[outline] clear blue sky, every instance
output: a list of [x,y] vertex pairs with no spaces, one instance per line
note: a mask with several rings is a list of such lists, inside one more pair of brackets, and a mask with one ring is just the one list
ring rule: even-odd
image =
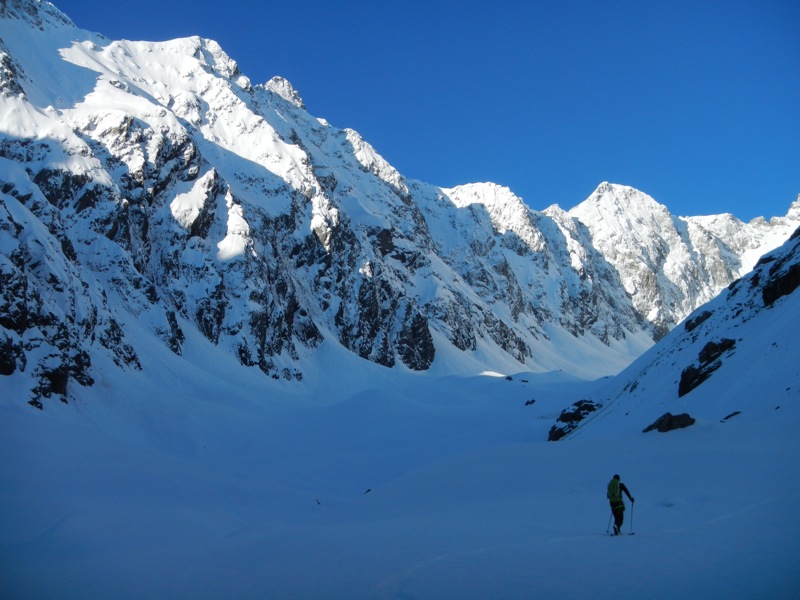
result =
[[138,0],[133,2],[58,0],[53,2],[79,26],[116,39],[163,40],[194,35],[215,39],[255,84],[281,74],[294,84],[312,114],[327,119],[333,126],[354,128],[406,176],[443,186],[486,180],[506,185],[537,210],[556,202],[567,209],[582,201],[604,180],[638,187],[681,216],[731,212],[741,219],[784,214],[800,191],[800,4],[797,0],[517,1],[281,1]]

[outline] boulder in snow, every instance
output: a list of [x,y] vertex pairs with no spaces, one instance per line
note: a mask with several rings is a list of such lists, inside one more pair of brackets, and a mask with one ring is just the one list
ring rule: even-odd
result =
[[548,437],[548,441],[558,441],[576,428],[584,418],[602,406],[592,400],[580,400],[561,412],[555,424],[551,427]]
[[671,413],[667,412],[656,420],[656,421],[643,430],[643,432],[648,432],[654,430],[654,429],[660,432],[666,432],[691,426],[695,423],[695,419],[691,417],[688,413],[684,413],[677,415],[672,415]]

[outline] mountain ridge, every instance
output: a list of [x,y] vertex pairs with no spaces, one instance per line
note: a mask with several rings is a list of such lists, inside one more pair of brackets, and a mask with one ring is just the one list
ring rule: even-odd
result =
[[[507,188],[493,184],[469,184],[448,189],[405,178],[353,129],[338,129],[308,113],[298,92],[282,77],[254,86],[216,42],[195,37],[163,42],[113,41],[79,29],[48,2],[8,2],[2,19],[2,103],[0,151],[3,249],[2,343],[12,357],[3,370],[30,378],[31,402],[69,397],[68,383],[91,384],[93,356],[106,353],[120,369],[141,369],[135,344],[126,338],[126,323],[136,319],[179,356],[190,329],[196,329],[218,349],[272,378],[298,380],[320,346],[327,341],[378,365],[421,371],[434,369],[437,356],[462,356],[469,369],[567,371],[591,378],[620,370],[688,314],[745,272],[743,257],[776,247],[800,215],[797,201],[783,223],[673,218],[666,208],[634,189],[605,183],[577,208],[532,210]],[[587,218],[587,205],[605,200],[650,207],[639,224],[624,230],[637,236],[612,239],[602,218]]]

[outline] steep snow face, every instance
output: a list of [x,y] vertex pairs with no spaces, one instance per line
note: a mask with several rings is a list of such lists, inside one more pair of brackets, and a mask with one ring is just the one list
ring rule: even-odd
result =
[[438,372],[561,370],[590,378],[619,371],[682,317],[741,273],[744,256],[788,233],[788,226],[760,222],[761,239],[729,224],[681,221],[634,189],[606,186],[574,211],[531,211],[509,189],[487,183],[446,189],[406,179],[355,131],[338,129],[308,114],[297,91],[282,77],[254,86],[215,41],[194,37],[162,42],[113,41],[77,28],[50,4],[13,0],[5,3],[0,19],[0,197],[2,201],[2,344],[14,358],[3,370],[29,378],[33,403],[51,396],[67,400],[71,383],[89,384],[97,362],[140,369],[140,343],[127,338],[128,325],[135,323],[176,354],[186,355],[186,338],[197,332],[227,356],[277,379],[299,380],[313,366],[323,345],[332,344],[385,367]]

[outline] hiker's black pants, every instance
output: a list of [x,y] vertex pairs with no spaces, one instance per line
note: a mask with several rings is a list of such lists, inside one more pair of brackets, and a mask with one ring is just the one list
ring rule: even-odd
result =
[[615,523],[618,529],[621,529],[623,522],[624,516],[624,512],[625,508],[623,502],[617,503],[611,503],[611,508]]

